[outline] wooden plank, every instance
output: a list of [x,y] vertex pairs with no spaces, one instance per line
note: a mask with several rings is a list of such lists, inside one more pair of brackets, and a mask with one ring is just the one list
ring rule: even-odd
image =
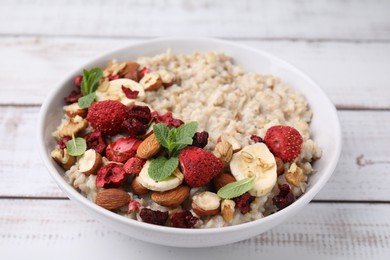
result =
[[[388,157],[390,144],[390,111],[339,111],[343,131],[344,143],[340,161],[333,176],[322,192],[317,195],[316,200],[337,200],[368,201],[373,200],[388,201],[389,166],[390,162]],[[39,107],[0,107],[0,164],[0,191],[0,196],[53,197],[65,197],[50,177],[39,157],[35,142],[36,130],[36,119],[39,111]]]
[[0,11],[0,34],[7,35],[50,35],[116,37],[151,37],[166,35],[204,35],[234,38],[247,38],[338,39],[369,39],[390,40],[390,17],[387,12],[390,8],[390,4],[387,0],[331,1],[326,0],[316,1],[305,0],[297,1],[274,1],[270,0],[254,1],[249,0],[228,2],[221,0],[184,1],[176,0],[157,1],[153,0],[134,1],[71,1],[63,0],[59,1],[41,0],[27,1],[20,0],[16,1],[2,1],[2,7]]
[[[390,109],[390,87],[387,76],[390,72],[390,43],[362,43],[322,42],[284,41],[237,41],[253,47],[263,49],[288,61],[300,68],[317,81],[334,103],[339,107],[348,108]],[[10,37],[0,38],[0,66],[4,72],[0,74],[1,89],[0,104],[41,104],[49,92],[62,78],[76,67],[86,62],[93,57],[101,53],[117,47],[137,42],[137,40],[80,39],[74,38],[59,39],[27,37],[18,38]]]
[[110,259],[114,255],[116,259],[134,259],[137,255],[145,259],[154,259],[157,254],[161,260],[168,259],[247,259],[257,259],[261,257],[267,259],[286,259],[287,255],[296,259],[386,259],[390,254],[390,228],[387,217],[390,213],[390,209],[387,204],[343,204],[311,203],[300,213],[286,222],[263,234],[247,240],[230,245],[199,249],[186,249],[152,245],[118,233],[91,218],[69,200],[10,200],[2,199],[0,203],[0,234],[0,259],[53,259],[53,255],[58,259]]

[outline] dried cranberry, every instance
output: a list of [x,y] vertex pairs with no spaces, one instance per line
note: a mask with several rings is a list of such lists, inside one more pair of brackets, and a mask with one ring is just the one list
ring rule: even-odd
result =
[[115,80],[120,78],[120,76],[118,75],[111,75],[109,76],[108,77],[109,81]]
[[130,158],[135,156],[138,147],[142,141],[135,138],[129,137],[124,137],[119,139],[107,146],[106,151],[106,156],[110,161],[121,162],[119,163],[124,163]]
[[93,149],[97,152],[101,154],[103,154],[107,146],[103,139],[102,134],[100,131],[97,131],[90,133],[86,136],[86,140],[87,146],[89,149]]
[[123,182],[126,175],[126,173],[123,168],[121,164],[111,163],[109,164],[101,167],[97,172],[96,185],[98,188],[115,188],[120,186]]
[[133,105],[128,108],[128,112],[129,118],[134,118],[146,125],[147,124],[149,124],[152,118],[151,112],[149,107],[147,106],[146,106]]
[[238,197],[233,199],[235,201],[236,205],[235,207],[239,209],[242,214],[245,214],[249,212],[250,210],[250,204],[253,200],[253,197],[248,193],[250,192],[247,192]]
[[140,73],[142,77],[147,73],[149,73],[150,69],[149,71],[149,68],[145,67],[141,69],[140,72]]
[[126,172],[126,173],[130,174],[134,174],[138,175],[141,171],[146,161],[140,158],[136,157],[132,157],[125,163],[123,167]]
[[76,86],[76,89],[71,92],[68,97],[65,97],[64,99],[66,103],[67,104],[71,104],[79,101],[77,100],[83,96],[81,91],[80,86]]
[[59,148],[61,149],[65,149],[66,148],[66,144],[70,139],[71,141],[71,137],[65,137],[61,139],[57,142]]
[[168,212],[162,212],[157,210],[155,211],[150,209],[144,208],[143,208],[140,213],[140,216],[143,221],[144,222],[157,225],[164,225],[168,218]]
[[250,139],[254,141],[255,143],[259,143],[264,141],[263,140],[260,136],[255,135],[251,135]]
[[76,87],[80,87],[82,83],[83,77],[82,75],[79,75],[75,77],[74,82],[74,83]]
[[272,200],[273,204],[280,210],[288,206],[294,202],[295,198],[293,193],[290,188],[288,184],[284,184],[279,186],[279,194],[275,196]]
[[138,97],[139,91],[134,91],[129,88],[126,87],[122,85],[122,87],[121,88],[125,95],[128,99],[136,99]]
[[122,125],[127,131],[129,136],[132,137],[136,137],[142,135],[146,132],[147,128],[145,124],[142,123],[142,122],[135,118],[129,118],[124,121]]
[[200,219],[194,216],[193,216],[191,212],[187,210],[183,210],[181,211],[176,213],[172,216],[170,220],[173,227],[182,228],[192,228],[198,221]]
[[156,123],[163,123],[167,125],[169,127],[174,127],[176,128],[180,126],[185,123],[182,120],[173,118],[172,113],[170,112],[168,112],[161,116],[157,113],[159,112],[154,111],[153,113],[152,111],[152,117]]
[[193,141],[192,145],[195,146],[200,147],[198,148],[203,148],[207,145],[208,141],[209,134],[205,131],[201,132],[199,132],[195,133],[194,138],[193,136]]

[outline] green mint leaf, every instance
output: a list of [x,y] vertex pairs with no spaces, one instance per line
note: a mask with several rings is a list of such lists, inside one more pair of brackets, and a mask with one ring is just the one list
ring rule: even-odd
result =
[[87,108],[92,104],[94,100],[96,95],[94,91],[93,93],[88,94],[80,98],[79,97],[78,104],[81,109],[82,108]]
[[68,151],[69,155],[74,156],[79,156],[83,154],[86,151],[87,147],[85,139],[78,137],[76,139],[72,133],[72,140],[71,140],[66,143],[66,147]]
[[250,178],[246,178],[236,182],[230,183],[218,190],[217,195],[222,198],[225,199],[229,199],[241,196],[243,194],[248,191],[253,187],[254,183],[254,177]]
[[152,160],[150,165],[148,169],[148,174],[151,179],[158,181],[162,181],[169,177],[174,171],[178,166],[179,162],[177,157],[172,157],[168,159],[162,156]]
[[89,75],[89,71],[84,69],[83,72],[83,79],[81,85],[81,91],[83,95],[87,95],[89,92],[89,86],[88,81]]
[[172,156],[175,157],[179,157],[181,150],[187,146],[187,144],[179,144],[173,149]]
[[170,131],[168,127],[164,124],[162,123],[158,123],[160,124],[155,124],[153,127],[153,132],[158,140],[162,146],[168,149],[169,144],[168,141],[168,135]]
[[193,139],[192,139],[197,130],[198,126],[198,123],[196,122],[190,122],[180,126],[176,131],[176,144],[183,144],[190,145],[193,143]]
[[168,147],[167,148],[169,152],[172,152],[175,147],[176,147],[176,128],[173,128],[169,129],[168,137],[167,139],[168,143]]
[[89,71],[84,69],[83,72],[83,78],[81,86],[81,90],[84,97],[85,96],[96,91],[99,85],[99,83],[103,75],[103,73],[101,69],[99,68],[94,68]]

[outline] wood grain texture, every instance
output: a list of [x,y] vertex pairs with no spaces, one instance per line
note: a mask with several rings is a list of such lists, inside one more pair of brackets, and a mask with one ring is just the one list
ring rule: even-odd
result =
[[0,11],[0,34],[7,35],[31,35],[121,37],[152,37],[166,35],[204,35],[233,38],[249,38],[334,39],[363,39],[390,40],[390,17],[387,12],[390,8],[390,2],[383,0],[349,0],[345,1],[327,0],[316,1],[304,0],[296,1],[248,0],[244,1],[204,0],[167,0],[163,1],[151,0],[139,0],[89,1],[66,0],[52,1],[48,0],[16,1],[2,1],[2,7]]
[[[390,43],[355,43],[288,41],[236,41],[247,45],[267,51],[286,60],[299,67],[319,83],[326,93],[337,106],[343,108],[374,109],[390,109],[390,87],[388,79],[390,72]],[[0,104],[31,104],[38,105],[42,103],[50,90],[70,72],[93,57],[114,48],[137,42],[140,40],[122,40],[65,38],[15,37],[0,37],[0,66],[3,70],[0,74],[1,89]]]
[[[390,111],[339,111],[343,132],[343,151],[338,165],[334,174],[324,189],[316,196],[316,200],[337,200],[368,201],[372,200],[389,201],[388,190],[388,181],[390,162],[388,155],[388,150],[390,146]],[[36,119],[39,111],[38,107],[11,107],[0,107],[0,154],[0,179],[8,181],[0,181],[0,196],[27,197],[65,197],[51,179],[38,154],[35,142],[36,128]]]
[[0,211],[0,259],[7,259],[11,254],[13,259],[53,259],[55,251],[55,259],[89,259],[92,255],[94,259],[136,259],[140,257],[144,259],[154,259],[158,255],[160,260],[171,259],[254,259],[284,259],[287,254],[296,259],[386,259],[390,254],[390,226],[386,218],[390,213],[390,209],[387,204],[319,204],[311,203],[301,212],[286,222],[263,234],[250,239],[230,245],[203,249],[184,249],[152,245],[118,233],[91,218],[78,208],[69,200],[10,200],[2,199],[0,203],[0,208],[6,208],[8,211]]

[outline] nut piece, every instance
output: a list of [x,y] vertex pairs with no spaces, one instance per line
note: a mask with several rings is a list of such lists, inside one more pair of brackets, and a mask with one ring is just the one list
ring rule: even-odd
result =
[[304,182],[307,180],[307,176],[303,173],[303,170],[294,163],[293,163],[285,175],[285,180],[286,178],[287,182],[297,187],[299,187],[300,183]]
[[119,75],[123,78],[127,78],[135,81],[138,82],[140,78],[139,72],[138,70],[140,65],[138,63],[134,62],[126,62],[126,66],[123,70],[119,72]]
[[217,143],[213,152],[214,155],[218,158],[222,160],[225,165],[226,165],[231,161],[233,153],[233,148],[231,144],[229,142],[225,141],[222,141]]
[[111,210],[117,209],[122,207],[126,205],[130,202],[130,195],[126,192],[122,190],[113,188],[111,189],[105,189],[101,191],[98,192],[96,196],[96,204],[106,209]]
[[69,155],[67,149],[65,148],[66,149],[55,148],[51,153],[51,157],[60,165],[66,170],[68,170],[75,164],[76,160],[77,159],[73,156]]
[[101,166],[102,164],[102,158],[100,154],[93,149],[89,149],[80,157],[79,162],[79,167],[78,167],[80,172],[86,175],[95,174]]
[[218,142],[220,142],[224,141],[228,142],[232,145],[233,153],[235,153],[241,150],[242,148],[241,144],[233,137],[228,135],[223,135],[225,136],[221,136],[218,138]]
[[139,145],[139,146],[137,150],[137,156],[142,159],[148,159],[152,157],[158,153],[160,151],[161,147],[161,146],[154,133],[150,135]]
[[139,181],[139,177],[137,175],[136,179],[135,177],[131,183],[131,186],[135,194],[139,195],[143,195],[148,193],[149,191],[150,190],[141,185]]
[[220,197],[216,194],[208,191],[204,191],[202,192],[197,194],[193,196],[192,207],[193,211],[199,216],[210,216],[218,214],[220,211]]
[[162,81],[159,74],[155,72],[151,72],[144,75],[144,76],[140,81],[140,83],[143,87],[145,91],[148,91],[155,90],[161,87],[162,85]]
[[85,118],[87,115],[87,109],[83,109],[79,107],[78,102],[71,104],[64,107],[64,112],[71,118],[72,118],[78,115],[79,116],[83,118]]
[[233,175],[232,175],[228,173],[222,173],[213,178],[213,183],[216,191],[217,191],[221,188],[228,184],[236,181],[236,180]]
[[277,174],[278,176],[283,174],[284,172],[284,163],[282,159],[278,157],[275,157],[276,164],[277,168]]
[[71,137],[73,133],[75,135],[81,131],[87,128],[88,124],[88,121],[82,118],[82,117],[78,115],[74,116],[76,117],[70,118],[69,122],[60,129],[58,135],[62,138],[67,136],[70,137]]
[[190,191],[189,187],[181,185],[171,190],[163,192],[153,192],[151,195],[151,199],[156,203],[162,206],[173,208],[177,207],[181,204],[188,198]]
[[223,218],[226,222],[231,223],[233,219],[235,210],[235,203],[234,201],[229,199],[226,199],[222,201],[221,206],[221,214]]
[[158,70],[157,72],[159,75],[161,79],[162,83],[164,87],[168,87],[173,85],[175,83],[176,79],[175,75],[173,73],[169,72],[166,70]]

